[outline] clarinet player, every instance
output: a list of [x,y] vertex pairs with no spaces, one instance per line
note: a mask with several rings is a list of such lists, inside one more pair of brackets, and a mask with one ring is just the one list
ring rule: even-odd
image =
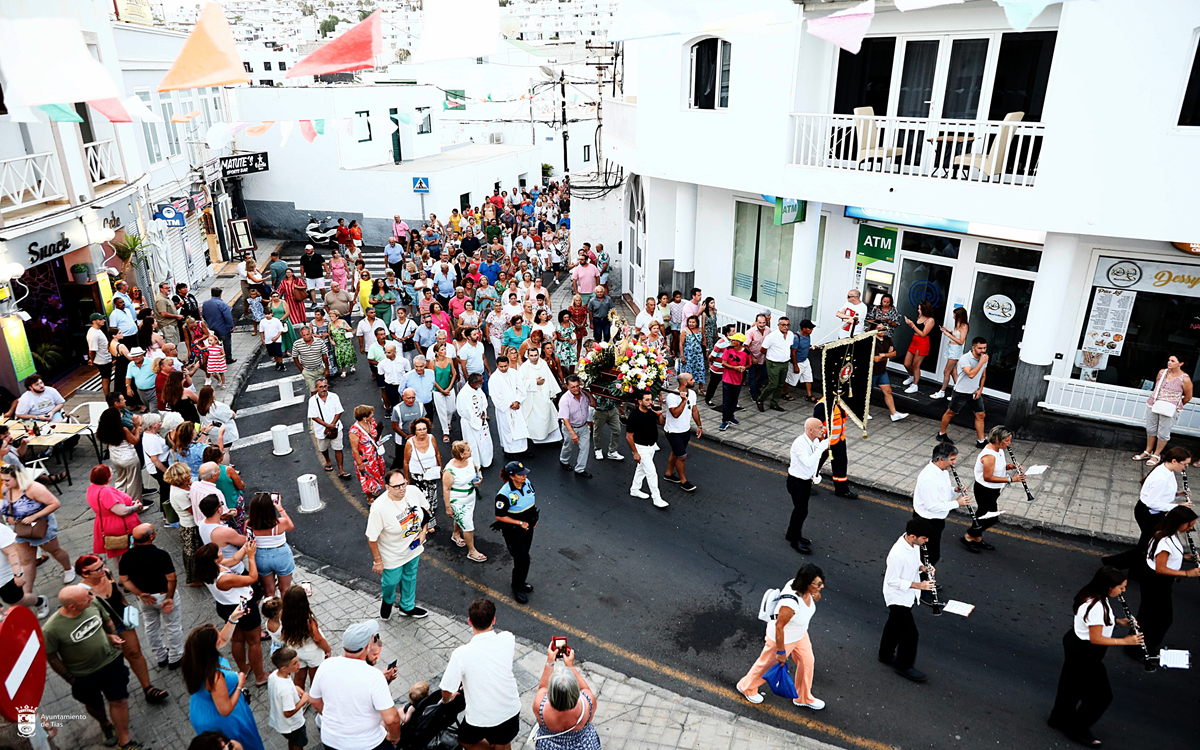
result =
[[940,542],[946,518],[953,508],[966,506],[969,501],[966,496],[959,493],[951,477],[950,467],[956,464],[958,457],[958,450],[953,443],[939,442],[933,449],[931,461],[922,470],[918,476],[913,496],[914,517],[924,520],[929,524],[928,565],[935,567],[940,560]]
[[[1164,638],[1173,621],[1172,587],[1179,578],[1200,577],[1200,570],[1194,567],[1183,571],[1185,555],[1179,535],[1191,532],[1196,524],[1197,515],[1190,507],[1178,506],[1166,514],[1150,537],[1146,557],[1147,570],[1140,579],[1141,597],[1137,618],[1145,636],[1146,652],[1151,660],[1146,669],[1153,668]],[[1144,656],[1141,650],[1127,647],[1126,653],[1141,662]]]
[[995,547],[983,539],[983,532],[998,522],[998,515],[981,521],[980,516],[997,511],[999,494],[1007,485],[1025,480],[1025,476],[1020,473],[1011,477],[1007,476],[1007,471],[1016,469],[1016,465],[1005,463],[1004,452],[1012,444],[1013,432],[1000,424],[991,429],[987,438],[987,444],[978,455],[974,467],[974,478],[973,493],[977,508],[975,521],[961,540],[970,553],[978,554],[983,550],[993,551]]
[[1114,625],[1130,626],[1128,619],[1116,619],[1108,598],[1122,596],[1127,586],[1126,574],[1115,568],[1106,566],[1097,571],[1092,580],[1076,594],[1073,601],[1074,618],[1073,627],[1063,635],[1064,661],[1060,676],[1055,703],[1047,723],[1074,741],[1089,747],[1099,747],[1101,743],[1092,734],[1090,729],[1110,705],[1113,696],[1103,661],[1108,646],[1122,646],[1140,651],[1143,638],[1141,634],[1132,633],[1122,638],[1112,638]]
[[921,573],[927,573],[932,577],[934,570],[932,566],[927,567],[921,563],[921,547],[929,541],[931,530],[929,522],[921,518],[914,518],[907,522],[905,533],[894,543],[888,554],[883,590],[884,599],[888,609],[888,617],[881,639],[878,656],[880,662],[890,665],[898,674],[914,682],[925,682],[926,674],[914,668],[919,635],[911,610],[918,602],[919,591],[932,591],[934,584],[930,581],[921,581]]
[[1140,530],[1139,540],[1136,546],[1120,554],[1104,558],[1104,564],[1123,569],[1129,568],[1134,579],[1140,578],[1142,569],[1135,566],[1146,552],[1148,540],[1167,513],[1176,507],[1178,499],[1183,498],[1182,505],[1191,508],[1192,503],[1179,488],[1177,475],[1186,470],[1192,461],[1192,453],[1181,447],[1171,447],[1162,453],[1162,462],[1143,479],[1138,502],[1135,506],[1134,516]]

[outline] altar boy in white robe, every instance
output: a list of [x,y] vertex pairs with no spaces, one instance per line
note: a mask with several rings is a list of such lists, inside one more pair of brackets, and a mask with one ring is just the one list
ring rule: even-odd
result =
[[521,454],[527,450],[529,434],[522,406],[528,395],[528,390],[520,374],[516,368],[511,367],[507,356],[501,355],[497,357],[497,369],[489,380],[490,396],[496,408],[495,422],[499,435],[502,451],[506,454]]
[[520,375],[528,390],[528,394],[522,406],[530,440],[538,444],[561,442],[560,425],[556,408],[551,400],[561,392],[561,388],[550,369],[540,357],[538,350],[532,348],[527,352],[528,360],[520,366]]
[[482,388],[483,376],[479,373],[471,373],[467,378],[467,385],[458,394],[456,400],[456,408],[460,418],[460,426],[463,437],[471,447],[472,455],[480,467],[485,468],[491,467],[494,449],[487,412],[488,399]]

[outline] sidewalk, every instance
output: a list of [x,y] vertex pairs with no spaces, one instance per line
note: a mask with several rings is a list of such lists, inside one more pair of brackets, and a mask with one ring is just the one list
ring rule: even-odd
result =
[[[595,653],[580,645],[580,669],[599,700],[596,724],[606,750],[836,750],[834,746],[757,722],[669,691],[589,661]],[[464,613],[446,613],[431,607],[430,617],[417,621],[398,618],[380,624],[383,649],[380,664],[398,660],[399,676],[391,686],[392,696],[403,705],[409,685],[424,679],[435,689],[452,650],[472,637]],[[195,736],[188,718],[188,700],[181,673],[158,668],[140,627],[143,653],[147,655],[152,683],[172,694],[164,704],[152,707],[143,699],[135,676],[130,675],[131,738],[157,750],[182,750]],[[349,624],[374,617],[378,611],[377,582],[354,579],[354,589],[322,575],[322,568],[297,553],[298,566],[293,580],[313,583],[313,610],[336,655],[340,650],[341,635]],[[99,726],[70,695],[67,683],[50,671],[40,709],[43,716],[67,716],[52,743],[59,748],[101,747]],[[60,496],[64,506],[58,513],[60,540],[72,558],[91,549],[92,515],[85,502],[85,485],[78,483]],[[519,637],[514,668],[522,700],[522,728],[514,747],[523,748],[532,724],[532,703],[545,660],[545,646]],[[189,588],[181,583],[176,596],[183,613],[185,635],[196,626],[217,621],[212,599],[205,588]],[[268,696],[264,689],[250,688],[251,705],[267,750],[285,750],[286,742],[268,726]],[[154,510],[142,518],[160,527],[156,545],[171,553],[178,569],[181,560],[176,532],[162,527],[162,515]],[[50,561],[39,568],[36,591],[52,597],[62,586],[58,565]],[[23,750],[30,743],[17,735],[15,726],[0,722],[0,744]],[[310,748],[321,747],[311,708],[307,712]],[[765,705],[782,706],[781,711],[800,711],[771,696]],[[305,524],[307,516],[299,515],[296,522]]]

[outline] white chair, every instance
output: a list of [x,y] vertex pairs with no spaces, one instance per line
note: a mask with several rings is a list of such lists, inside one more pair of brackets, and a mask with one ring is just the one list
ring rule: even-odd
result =
[[100,415],[108,408],[106,401],[89,401],[78,405],[68,413],[68,418],[78,423],[82,423],[77,415],[80,409],[87,409],[87,429],[77,434],[87,436],[91,441],[96,452],[98,462],[103,461],[100,448],[96,436]]
[[[953,163],[955,167],[962,167],[967,170],[976,169],[986,174],[990,178],[1002,174],[1006,167],[1007,153],[1016,128],[1010,125],[1005,125],[1000,127],[998,135],[989,144],[987,153],[969,153],[954,158]],[[1024,112],[1010,112],[1004,118],[1004,122],[1018,122],[1023,120]]]
[[858,107],[853,110],[855,117],[854,122],[858,145],[857,164],[869,160],[876,160],[893,159],[903,156],[905,149],[880,147],[879,142],[882,134],[874,118],[873,106]]

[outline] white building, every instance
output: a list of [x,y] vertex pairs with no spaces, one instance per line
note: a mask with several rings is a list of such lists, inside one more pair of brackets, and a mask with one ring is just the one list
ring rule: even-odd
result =
[[[917,302],[930,301],[940,322],[951,327],[954,307],[968,310],[972,335],[985,337],[991,350],[986,392],[1009,403],[1008,423],[1026,424],[1038,407],[1140,426],[1147,384],[1174,353],[1195,373],[1200,309],[1200,259],[1193,254],[1200,227],[1187,179],[1200,168],[1200,61],[1196,60],[1200,5],[1184,0],[1103,0],[1050,5],[1024,33],[1013,32],[997,4],[981,1],[901,14],[881,1],[859,55],[848,54],[791,24],[734,27],[722,36],[694,33],[627,42],[624,97],[604,103],[604,155],[628,169],[623,237],[624,286],[637,300],[657,291],[699,285],[732,320],[750,321],[763,307],[816,321],[814,341],[831,336],[848,289],[859,286],[870,303],[889,292],[902,312],[915,319]],[[820,17],[847,3],[749,0],[730,12]],[[806,201],[803,223],[775,225],[771,196]],[[945,344],[937,333],[924,370],[941,375]],[[1200,435],[1200,414],[1187,408],[1178,429]],[[911,335],[899,328],[895,348],[905,352]]]
[[238,51],[246,71],[251,77],[253,85],[264,86],[296,86],[313,82],[311,77],[286,78],[288,71],[304,56],[297,51],[298,44],[288,43],[264,42],[239,45]]

